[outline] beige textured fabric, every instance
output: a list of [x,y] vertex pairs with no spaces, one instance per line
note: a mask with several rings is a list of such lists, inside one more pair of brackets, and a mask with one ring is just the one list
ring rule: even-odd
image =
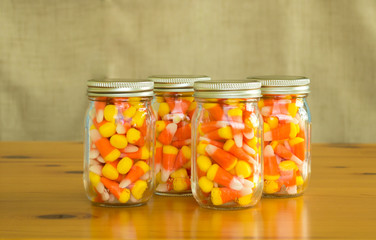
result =
[[253,75],[285,74],[309,76],[312,81],[309,99],[313,122],[313,142],[375,142],[376,102],[376,1],[370,0],[347,1],[343,0],[330,1],[326,0],[317,1],[287,0],[283,1],[217,0],[136,0],[117,0],[107,1],[91,0],[37,1],[21,0],[17,1],[1,0],[0,8],[0,140],[82,140],[83,118],[87,103],[85,83],[87,79],[103,76],[133,78],[143,78],[153,74],[205,74],[217,79],[238,79]]

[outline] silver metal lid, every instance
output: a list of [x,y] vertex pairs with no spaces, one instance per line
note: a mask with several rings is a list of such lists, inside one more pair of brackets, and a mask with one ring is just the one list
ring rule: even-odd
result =
[[156,91],[164,92],[168,92],[172,91],[177,92],[192,92],[193,88],[194,82],[199,81],[205,81],[210,80],[210,77],[203,75],[154,75],[149,77],[148,78],[148,79],[153,81],[154,82],[154,86]]
[[88,91],[88,96],[92,96],[94,97],[98,96],[119,97],[136,97],[149,96],[153,96],[153,91],[154,85],[153,81],[147,80],[123,79],[104,79],[102,80],[90,80],[87,82],[88,88],[87,93]]
[[307,94],[311,91],[309,89],[310,79],[303,76],[277,76],[272,75],[270,76],[258,76],[248,77],[247,79],[259,81],[262,86],[261,88],[262,94]]
[[195,92],[193,96],[200,98],[254,98],[261,97],[261,92],[260,88],[262,83],[256,81],[242,80],[213,80],[211,81],[201,81],[195,82],[194,87]]

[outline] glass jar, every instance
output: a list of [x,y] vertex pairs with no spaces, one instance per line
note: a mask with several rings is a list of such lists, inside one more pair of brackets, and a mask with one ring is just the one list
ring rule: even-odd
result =
[[107,79],[105,80],[88,80],[88,89],[89,104],[85,122],[84,167],[84,184],[87,196],[95,204],[105,206],[132,206],[141,205],[147,202],[153,193],[154,182],[153,173],[154,134],[155,118],[151,105],[153,94],[153,82],[148,80],[137,80]]
[[264,188],[263,192],[265,196],[276,197],[291,197],[301,195],[307,187],[311,172],[310,142],[311,130],[311,117],[306,98],[309,92],[309,85],[310,81],[307,77],[293,76],[256,76],[248,79],[260,81],[262,85],[262,98],[259,105],[264,122]]
[[148,78],[154,82],[156,98],[153,105],[154,109],[157,113],[156,132],[155,161],[156,185],[155,193],[161,195],[191,195],[191,183],[190,179],[191,173],[191,119],[197,105],[193,97],[193,82],[200,80],[210,80],[209,76],[197,75],[155,75]]
[[198,82],[194,83],[195,95],[198,106],[193,117],[192,126],[193,130],[192,141],[192,189],[193,195],[199,205],[206,208],[221,209],[239,209],[253,206],[261,199],[263,182],[262,177],[263,172],[262,161],[262,120],[257,103],[261,95],[260,82],[240,81],[216,81]]

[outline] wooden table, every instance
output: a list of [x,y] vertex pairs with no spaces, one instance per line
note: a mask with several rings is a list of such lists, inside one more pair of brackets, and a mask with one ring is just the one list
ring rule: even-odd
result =
[[288,199],[262,199],[260,203],[251,209],[234,211],[218,211],[203,209],[198,206],[192,197],[167,197],[155,196],[147,205],[133,208],[105,208],[93,206],[86,198],[82,183],[83,147],[81,143],[69,142],[0,142],[0,238],[47,238],[51,239],[64,238],[112,238],[121,239],[147,238],[162,239],[166,238],[237,239],[305,238],[324,239],[360,239],[376,237],[376,145],[313,144],[312,149],[312,176],[310,185],[305,195],[301,197]]

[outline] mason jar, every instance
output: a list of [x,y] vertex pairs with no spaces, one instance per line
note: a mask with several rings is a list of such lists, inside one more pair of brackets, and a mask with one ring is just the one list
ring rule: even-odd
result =
[[309,182],[311,171],[310,141],[311,131],[311,117],[307,102],[307,96],[309,92],[310,79],[300,76],[256,76],[248,79],[260,81],[262,85],[262,98],[259,105],[264,122],[264,188],[263,192],[265,196],[274,197],[291,197],[303,194]]
[[253,206],[261,199],[263,182],[262,145],[262,120],[258,105],[258,101],[261,96],[260,83],[243,80],[232,81],[199,81],[194,84],[194,96],[198,106],[193,116],[192,125],[193,132],[192,139],[192,189],[193,195],[199,205],[206,208],[221,209],[241,209]]
[[156,129],[155,160],[156,186],[155,193],[161,195],[183,196],[184,195],[191,195],[191,120],[197,104],[194,100],[193,93],[193,83],[200,80],[203,81],[211,79],[207,76],[201,75],[155,75],[148,78],[154,82],[154,89],[156,96],[153,106],[157,116]]
[[83,180],[87,196],[94,204],[105,206],[132,206],[141,205],[147,202],[153,194],[154,180],[153,174],[154,132],[155,118],[151,104],[153,96],[153,82],[148,80],[104,79],[106,80],[89,80],[87,84],[89,103],[85,123],[84,168]]

